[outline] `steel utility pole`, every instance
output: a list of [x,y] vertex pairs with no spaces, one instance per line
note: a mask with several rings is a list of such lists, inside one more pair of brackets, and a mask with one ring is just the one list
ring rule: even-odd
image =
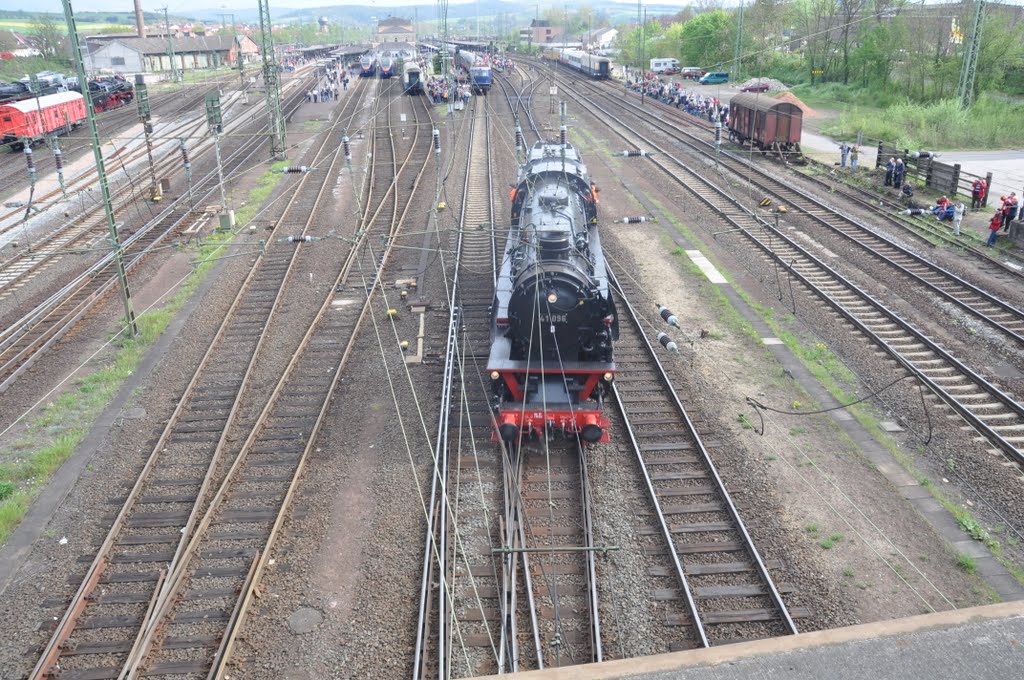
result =
[[970,108],[973,102],[978,55],[980,51],[980,43],[983,25],[985,0],[977,0],[971,26],[971,33],[964,54],[961,74],[958,89],[958,97],[961,107],[965,109]]
[[[112,249],[116,264],[125,313],[125,324],[129,337],[135,337],[138,331],[132,304],[130,290],[124,265],[123,253],[119,239],[109,189],[96,121],[93,109],[86,94],[86,116],[91,135],[92,145],[105,212],[107,219]],[[83,89],[88,92],[84,63],[82,59],[76,25],[70,0],[62,0],[72,54],[74,59],[79,82],[83,84]]]
[[176,63],[176,59],[173,48],[173,40],[169,26],[168,9],[166,6],[162,8],[165,15],[165,30],[167,35],[168,45],[168,52],[170,63],[172,81],[177,82],[178,80],[178,71]]
[[259,7],[261,34],[262,66],[266,99],[271,121],[271,152],[273,157],[277,158],[283,156],[286,146],[286,131],[280,97],[279,71],[274,52],[273,38],[271,33],[272,25],[269,9],[269,0],[259,0]]
[[741,67],[742,45],[743,24],[744,2],[741,0],[739,5],[738,14],[736,39],[734,53],[735,72],[732,78],[733,81],[737,81],[740,79]]

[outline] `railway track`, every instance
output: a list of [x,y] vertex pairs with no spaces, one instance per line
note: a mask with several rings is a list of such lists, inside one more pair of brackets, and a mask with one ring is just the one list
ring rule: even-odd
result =
[[713,463],[707,446],[648,339],[651,333],[629,300],[638,297],[626,277],[617,277],[614,284],[620,295],[620,337],[616,349],[617,377],[613,384],[614,399],[627,429],[621,439],[627,439],[642,477],[651,509],[649,516],[638,517],[636,533],[644,538],[645,554],[660,559],[648,569],[655,579],[659,602],[672,607],[661,612],[652,609],[652,619],[659,620],[671,649],[703,647],[798,633],[792,617],[808,613],[803,610],[791,614],[743,523],[738,510]]
[[[217,89],[217,82],[189,88],[187,93],[161,93],[151,96],[152,108],[157,119],[176,119],[184,113],[194,111],[201,106],[206,94]],[[133,102],[110,111],[98,114],[99,138],[113,140],[121,133],[138,122],[137,104]],[[57,138],[61,147],[65,168],[69,167],[91,150],[88,127],[83,125],[69,136]],[[25,163],[19,153],[9,152],[10,163],[5,163],[5,172],[0,178],[0,196],[8,196],[15,185],[27,186]],[[65,182],[65,189],[68,193],[79,191],[96,182],[95,168],[90,165],[88,169],[72,177]],[[37,176],[43,177],[55,169],[54,155],[37,150],[34,154]],[[47,205],[61,198],[62,194],[60,187],[55,187],[32,199],[35,205]],[[24,210],[16,208],[0,214],[0,225],[16,218]],[[116,158],[125,148],[125,144],[117,143],[117,151],[107,157]],[[133,155],[133,160],[145,154],[144,146],[140,155],[138,148]],[[4,236],[7,230],[0,230],[0,237]]]
[[[181,556],[209,496],[214,476],[228,449],[227,435],[237,423],[241,402],[250,387],[251,375],[279,309],[284,289],[293,272],[299,250],[296,246],[271,244],[258,266],[251,269],[173,414],[155,444],[146,465],[116,519],[37,666],[34,674],[42,677],[54,666],[80,676],[115,677],[135,662],[136,644],[154,610],[149,605],[163,589],[170,568]],[[323,201],[326,184],[317,188],[308,174],[304,176],[274,226],[275,233],[300,214],[300,234],[305,235],[314,224],[311,208]],[[338,154],[329,148],[330,135],[325,135],[312,161],[322,156],[336,163]],[[186,600],[206,602],[216,599],[217,594],[202,592]],[[93,594],[97,589],[105,593],[98,598]],[[172,639],[170,647],[182,643]]]
[[[994,276],[1008,282],[1019,283],[1024,277],[1024,260],[1008,252],[1000,253],[1000,257],[1008,258],[1013,264],[995,258],[990,250],[970,245],[971,240],[953,237],[950,230],[938,226],[929,213],[923,220],[879,211],[880,205],[896,214],[905,207],[890,198],[836,178],[827,181],[813,174],[800,172],[802,179],[819,187],[829,195],[830,199],[840,199],[870,212],[874,219],[884,222],[899,232],[921,240],[926,247],[933,247],[937,242],[956,248],[964,253],[989,276]],[[709,153],[714,154],[714,143],[688,133],[690,127],[714,134],[714,127],[703,119],[692,116],[660,102],[648,99],[649,104],[642,108],[649,113],[653,110],[666,114],[676,124],[675,129],[688,138],[688,143]],[[722,155],[763,178],[776,180],[772,173],[743,157],[742,151],[723,150]],[[829,172],[832,168],[812,160],[810,166],[821,172]],[[630,91],[626,101],[631,103],[640,96]],[[820,204],[821,200],[803,192],[798,193]],[[611,91],[610,86],[601,86],[602,90]],[[618,88],[613,88],[616,95],[622,91]]]
[[[648,119],[648,123],[675,141],[683,143],[708,162],[715,162],[757,188],[761,195],[770,196],[790,209],[787,221],[802,218],[848,241],[902,277],[910,284],[920,288],[962,310],[1018,346],[1024,348],[1024,311],[997,296],[933,263],[924,257],[880,234],[867,225],[784,181],[772,176],[757,166],[728,152],[723,153],[716,159],[713,145],[675,126]],[[632,113],[640,113],[644,110],[617,98],[606,99]],[[665,146],[655,145],[658,153],[672,153]],[[603,115],[613,115],[607,109],[601,108]],[[622,119],[614,118],[616,123],[627,125]]]
[[[116,261],[114,253],[107,253],[62,288],[0,332],[0,393],[6,390],[47,351],[75,326],[89,311],[117,286]],[[122,250],[127,256],[125,266],[129,273],[141,263],[146,255],[191,223],[190,196],[183,196],[167,206],[153,219],[122,242]],[[244,169],[261,147],[262,139],[257,135],[225,158],[223,164],[227,175]],[[217,172],[213,170],[196,182],[191,193],[201,201],[215,193],[218,181]],[[296,95],[285,104],[287,111],[294,111],[303,99]]]
[[[33,277],[62,260],[62,256],[74,249],[86,250],[106,238],[108,229],[106,217],[102,204],[94,203],[86,206],[83,199],[80,210],[58,227],[36,241],[25,244],[15,255],[0,262],[0,302],[13,296]],[[139,182],[126,174],[122,181],[115,179],[112,197],[115,216],[124,217],[126,212],[138,206],[138,201],[147,201],[148,181]],[[164,156],[155,162],[155,172],[160,177],[180,167],[181,159],[176,152]],[[206,123],[199,121],[192,121],[168,132],[168,136],[193,137]],[[117,158],[121,166],[137,161],[147,154],[144,146]],[[95,178],[90,174],[86,173],[74,179],[68,186],[83,188]],[[9,232],[15,232],[21,227],[17,223],[9,226]],[[193,158],[200,156],[193,149]]]
[[[448,293],[449,310],[438,429],[421,584],[420,608],[414,664],[414,678],[448,678],[456,665],[460,674],[477,675],[490,670],[488,659],[497,657],[496,646],[507,646],[495,638],[491,614],[497,602],[499,582],[490,549],[498,537],[486,534],[458,535],[459,516],[450,505],[446,489],[451,483],[466,503],[465,513],[484,513],[501,501],[501,457],[494,455],[490,442],[491,420],[488,405],[473,397],[485,366],[489,344],[489,311],[494,291],[496,252],[488,117],[479,97],[475,97],[462,209],[454,240],[454,270]],[[491,603],[486,608],[477,604],[479,597]],[[451,627],[452,616],[462,623]]]
[[900,374],[915,377],[930,393],[931,399],[947,406],[992,447],[988,452],[1000,455],[1019,473],[1019,466],[1024,464],[1024,406],[943,348],[866,291],[849,280],[757,214],[739,204],[735,198],[706,177],[706,168],[694,169],[648,138],[631,131],[631,127],[593,102],[577,98],[577,102],[597,117],[618,123],[613,132],[633,147],[659,150],[649,161],[723,219],[761,253],[768,271],[776,269],[784,275],[790,275],[831,309],[838,318],[848,321],[857,331],[891,358]]
[[[128,631],[120,643],[118,664],[99,670],[85,663],[65,670],[69,677],[117,677],[123,670],[130,678],[142,675],[222,675],[276,536],[288,510],[308,453],[314,446],[333,391],[348,358],[387,255],[380,256],[370,248],[368,239],[383,232],[393,236],[403,214],[387,224],[374,222],[368,210],[354,231],[347,258],[339,262],[331,293],[322,301],[304,336],[235,458],[190,463],[200,447],[191,441],[220,437],[216,450],[223,451],[229,427],[223,413],[234,414],[239,406],[238,360],[212,375],[198,371],[189,392],[215,399],[215,418],[210,405],[191,404],[203,425],[185,428],[181,447],[186,459],[176,473],[158,479],[153,471],[166,476],[169,468],[157,460],[166,454],[158,446],[135,490],[161,481],[200,489],[197,496],[181,500],[187,508],[163,519],[162,534],[173,536],[178,550],[127,571],[148,571],[147,585],[134,595],[139,614],[121,626]],[[255,335],[271,324],[259,315],[272,314],[277,302],[268,307],[267,300],[275,289],[278,297],[288,278],[285,260],[265,260],[258,269],[274,283],[268,287],[249,285],[241,291],[252,299],[229,317],[219,336],[225,344],[220,353],[230,359],[239,355],[230,346],[241,333],[252,347]],[[317,162],[328,172],[305,175],[288,211],[310,224],[319,213],[318,203],[329,195],[342,149],[328,146],[338,138],[326,131]],[[36,676],[46,672],[61,637],[68,639],[75,628],[66,622],[81,618],[87,636],[90,622],[101,618],[87,598],[110,564],[124,563],[99,554],[61,623],[62,635],[55,635],[36,669]],[[379,159],[373,170],[379,176],[390,175],[389,189],[372,200],[387,203],[396,191],[397,172],[425,169],[429,142],[418,136],[402,164],[396,160],[389,169]],[[144,526],[121,525],[121,534],[137,535]],[[383,160],[390,154],[377,145],[372,156]],[[162,496],[155,507],[180,501]],[[333,231],[333,224],[319,224],[320,231]],[[131,539],[149,544],[153,536]],[[319,185],[305,179],[315,175],[322,181]],[[286,253],[296,248],[289,244],[280,247]],[[374,128],[392,129],[386,122]],[[317,196],[310,211],[309,197]]]

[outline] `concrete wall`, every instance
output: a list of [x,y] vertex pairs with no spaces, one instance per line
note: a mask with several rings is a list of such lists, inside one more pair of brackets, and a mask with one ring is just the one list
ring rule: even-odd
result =
[[141,56],[138,52],[116,42],[114,42],[96,50],[91,55],[92,70],[111,71],[117,73],[136,73],[144,70]]

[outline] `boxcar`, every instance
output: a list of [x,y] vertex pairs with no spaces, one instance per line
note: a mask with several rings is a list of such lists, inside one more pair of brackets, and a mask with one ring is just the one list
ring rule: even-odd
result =
[[729,103],[729,137],[734,141],[756,148],[765,154],[772,153],[778,154],[781,159],[788,162],[803,162],[800,146],[802,123],[802,110],[794,104],[761,94],[736,94]]
[[68,91],[10,103],[0,106],[0,133],[3,143],[20,148],[26,140],[31,144],[44,139],[48,136],[78,125],[86,118],[85,99],[80,92]]

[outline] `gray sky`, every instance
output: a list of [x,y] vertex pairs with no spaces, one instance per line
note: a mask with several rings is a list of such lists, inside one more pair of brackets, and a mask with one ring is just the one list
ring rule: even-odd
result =
[[[143,0],[143,9],[147,11],[157,11],[166,5],[174,12],[187,13],[199,10],[218,9],[223,6],[232,9],[258,9],[258,3],[254,0]],[[275,13],[283,13],[289,9],[352,4],[368,6],[434,5],[436,0],[353,0],[338,2],[327,0],[279,0],[270,4],[272,17]],[[72,0],[72,5],[75,12],[97,11],[111,11],[122,12],[133,11],[133,0]],[[36,0],[30,4],[32,11],[63,12],[61,0]],[[24,0],[0,0],[0,9],[7,10],[28,9]],[[464,4],[458,0],[450,0],[449,5]]]
[[[195,11],[225,8],[257,10],[259,4],[254,0],[143,0],[143,8],[147,11],[157,11],[166,5],[174,11],[186,14]],[[435,5],[437,0],[343,0],[339,2],[328,0],[276,0],[271,2],[271,15],[282,14],[291,9],[350,4],[384,7],[410,5]],[[133,11],[132,0],[72,0],[75,12],[94,11]],[[61,0],[36,0],[30,4],[33,11],[62,12]],[[28,9],[24,0],[0,0],[0,10]],[[539,0],[542,7],[563,7],[563,0]],[[1000,4],[1023,5],[1024,0],[1001,0]],[[449,0],[449,4],[471,4],[475,0]],[[724,0],[724,6],[735,6],[739,4],[739,0]],[[635,6],[637,0],[609,0]],[[950,0],[924,0],[928,5]],[[535,6],[536,0],[522,5],[531,9]],[[666,0],[660,0],[655,4],[666,4]],[[680,7],[688,3],[680,2]]]

